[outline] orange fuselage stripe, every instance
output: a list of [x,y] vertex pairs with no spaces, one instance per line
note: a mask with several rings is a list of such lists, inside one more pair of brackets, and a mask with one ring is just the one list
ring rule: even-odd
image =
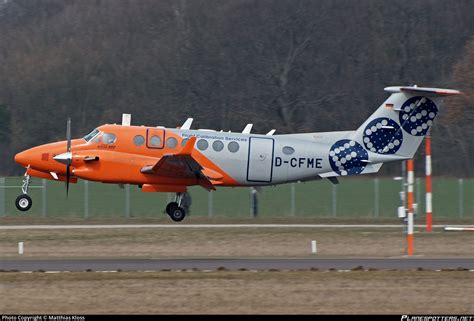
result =
[[[88,143],[83,139],[76,139],[72,141],[72,148],[73,156],[72,169],[77,177],[89,180],[110,183],[118,183],[172,185],[176,186],[181,185],[189,186],[198,184],[199,180],[195,177],[166,177],[141,173],[141,168],[155,164],[163,156],[167,154],[178,154],[182,149],[183,137],[170,130],[160,128],[136,126],[103,125],[98,128],[103,132],[116,134],[116,143],[110,144],[105,144],[101,141]],[[25,166],[30,165],[33,169],[46,173],[41,175],[44,178],[50,176],[49,172],[55,172],[61,175],[65,175],[66,166],[53,160],[53,156],[66,152],[66,141],[61,141],[32,148],[17,155],[16,161]],[[234,179],[223,169],[218,166],[210,159],[194,148],[191,155],[204,169],[208,169],[213,173],[218,173],[219,180],[215,185],[226,186],[239,186],[238,182]],[[151,143],[152,136],[157,136],[161,138],[161,143],[153,147]],[[166,141],[171,138],[176,139],[177,143],[175,147],[166,147]],[[134,138],[139,135],[144,138],[144,142],[139,146],[135,145]],[[99,161],[87,162],[83,160],[86,156],[91,157],[99,156]]]

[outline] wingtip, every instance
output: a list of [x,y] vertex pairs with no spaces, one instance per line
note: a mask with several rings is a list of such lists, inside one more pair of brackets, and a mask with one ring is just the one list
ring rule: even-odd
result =
[[185,145],[179,153],[179,155],[191,155],[192,152],[194,148],[194,146],[196,142],[196,138],[197,137],[193,136],[189,138]]

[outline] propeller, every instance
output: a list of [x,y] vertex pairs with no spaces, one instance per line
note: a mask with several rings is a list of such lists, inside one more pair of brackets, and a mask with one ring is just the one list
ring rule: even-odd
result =
[[66,133],[67,145],[67,154],[68,156],[66,166],[66,199],[68,196],[70,180],[70,167],[72,162],[71,143],[71,118],[67,118],[67,129]]
[[66,137],[67,141],[67,148],[66,152],[55,156],[52,158],[58,162],[66,165],[66,197],[68,197],[70,178],[70,169],[72,162],[71,141],[71,120],[72,119],[68,118],[67,123]]

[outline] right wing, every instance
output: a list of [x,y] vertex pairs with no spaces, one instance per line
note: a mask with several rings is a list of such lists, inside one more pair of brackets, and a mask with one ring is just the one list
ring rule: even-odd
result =
[[157,163],[153,165],[145,166],[141,169],[142,173],[166,177],[183,178],[197,178],[200,185],[208,190],[215,190],[214,184],[212,183],[210,179],[215,180],[221,180],[223,176],[216,172],[206,168],[203,168],[191,155],[193,149],[197,138],[194,136],[189,138],[189,140],[179,153],[175,154],[168,154],[159,159]]

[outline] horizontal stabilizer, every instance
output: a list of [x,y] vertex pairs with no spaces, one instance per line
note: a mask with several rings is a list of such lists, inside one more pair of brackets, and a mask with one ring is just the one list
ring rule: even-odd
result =
[[327,172],[319,174],[319,177],[323,178],[327,178],[332,177],[340,176],[340,175],[333,171],[329,172]]
[[426,96],[444,96],[457,95],[461,94],[461,92],[457,90],[448,89],[434,88],[427,87],[407,86],[393,86],[391,87],[387,87],[383,89],[386,91],[392,93],[403,92],[407,92],[415,94],[420,94]]

